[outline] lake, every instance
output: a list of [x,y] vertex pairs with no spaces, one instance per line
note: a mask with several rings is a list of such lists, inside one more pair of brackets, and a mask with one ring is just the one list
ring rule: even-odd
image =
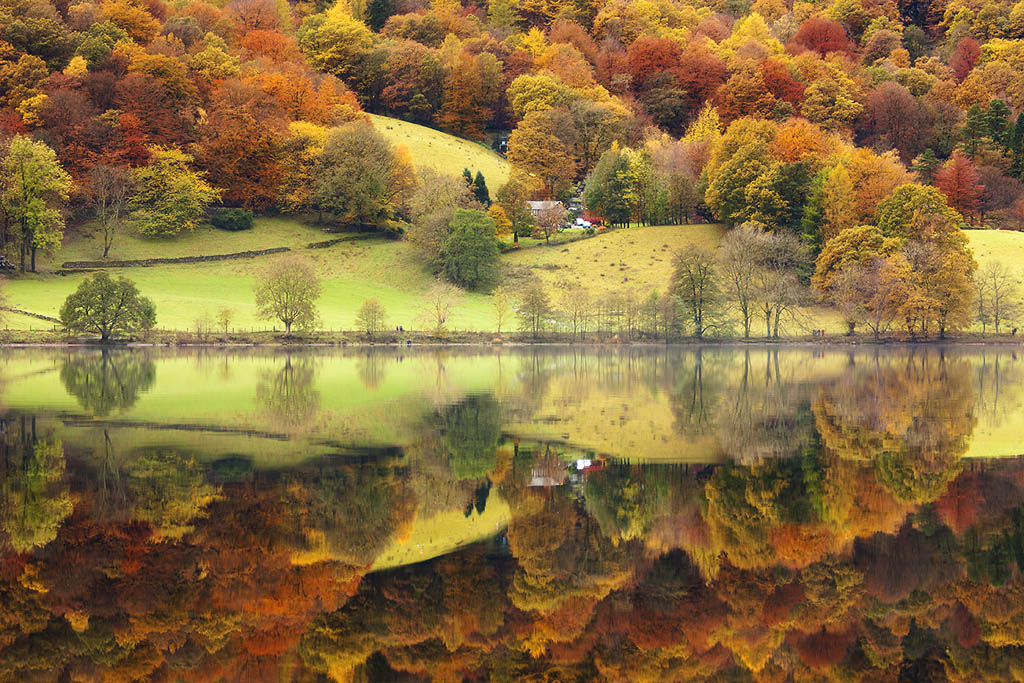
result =
[[453,681],[1020,680],[1024,673],[1024,363],[1012,346],[802,346],[720,345],[703,347],[484,347],[307,349],[5,349],[0,356],[0,681],[263,680]]

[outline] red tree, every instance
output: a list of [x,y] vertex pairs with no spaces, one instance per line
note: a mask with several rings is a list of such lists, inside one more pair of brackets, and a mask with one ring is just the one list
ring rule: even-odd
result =
[[645,87],[650,79],[665,72],[674,73],[678,71],[681,62],[682,50],[678,43],[670,39],[651,36],[643,36],[632,43],[628,49],[628,61],[634,87],[641,89]]
[[980,176],[976,167],[962,151],[957,150],[945,164],[940,168],[935,177],[935,184],[945,195],[950,206],[966,217],[976,217],[978,212],[984,188],[980,181]]
[[980,45],[974,38],[967,37],[960,40],[957,44],[950,59],[950,66],[953,70],[955,78],[958,82],[964,80],[973,68],[975,64],[980,56]]
[[823,56],[831,52],[841,52],[853,55],[856,49],[854,43],[849,39],[843,26],[837,22],[823,17],[811,17],[804,22],[790,41],[789,48],[792,52],[797,52],[803,49],[814,51]]

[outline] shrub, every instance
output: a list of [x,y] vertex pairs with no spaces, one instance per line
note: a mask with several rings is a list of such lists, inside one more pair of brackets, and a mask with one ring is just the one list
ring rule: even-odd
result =
[[219,229],[229,231],[239,231],[251,229],[253,224],[253,215],[251,211],[239,208],[218,208],[211,211],[210,217],[210,221],[213,226]]

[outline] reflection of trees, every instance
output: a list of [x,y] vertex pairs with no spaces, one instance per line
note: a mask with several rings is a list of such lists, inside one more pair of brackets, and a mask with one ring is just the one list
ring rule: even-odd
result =
[[451,468],[458,479],[477,479],[486,476],[496,465],[496,452],[501,433],[501,412],[498,403],[489,395],[472,395],[459,404],[444,407],[439,417],[439,427],[442,435],[441,444],[448,454]]
[[76,397],[80,405],[97,416],[105,416],[114,410],[123,411],[132,407],[138,399],[140,394],[151,388],[155,379],[155,365],[148,355],[139,351],[114,351],[104,350],[97,354],[72,354],[65,360],[60,373],[61,379],[67,391]]
[[820,388],[813,405],[813,412],[825,447],[840,457],[874,463],[879,481],[901,500],[915,502],[936,500],[958,471],[976,420],[973,415],[975,400],[970,367],[966,360],[948,360],[943,353],[922,352],[905,357],[876,357],[870,364],[855,367],[835,381]]
[[676,431],[685,437],[713,436],[724,453],[736,461],[751,462],[761,458],[796,455],[811,437],[812,420],[808,410],[809,384],[792,378],[793,364],[783,370],[777,348],[755,352],[745,349],[742,356],[732,351],[723,352],[699,348],[680,352],[666,371]]
[[204,516],[206,507],[218,496],[218,488],[206,482],[206,468],[199,464],[191,454],[173,449],[147,449],[133,453],[125,469],[127,487],[133,500],[131,518],[151,524],[154,530],[154,537],[164,539],[177,539],[192,531],[194,521]]
[[390,358],[378,353],[371,349],[365,353],[360,355],[358,362],[358,375],[365,389],[371,391],[376,390],[385,377],[385,364]]
[[632,571],[631,557],[636,557],[627,543],[617,544],[604,535],[578,502],[562,492],[525,491],[513,503],[513,517],[508,528],[509,547],[519,563],[509,593],[510,600],[520,609],[536,611],[559,623],[559,628],[542,630],[530,648],[534,653],[542,651],[547,640],[565,641],[575,635],[574,630],[583,628],[589,620],[594,604],[623,583]]
[[311,550],[319,550],[332,559],[359,566],[371,565],[393,536],[407,532],[415,510],[415,501],[403,478],[398,477],[392,468],[381,463],[362,466],[334,465],[328,463],[313,476],[303,477],[302,484],[293,484],[289,490],[304,518],[303,523]]
[[56,538],[58,528],[72,510],[72,501],[64,478],[65,462],[62,441],[51,438],[36,438],[34,418],[29,429],[23,416],[17,426],[5,425],[7,432],[3,435],[0,459],[0,525],[14,549],[19,553],[43,546]]
[[256,388],[256,401],[266,416],[278,427],[286,429],[298,429],[306,425],[316,416],[320,408],[321,394],[314,388],[315,370],[312,359],[292,356],[288,353],[283,367],[276,371],[264,371]]

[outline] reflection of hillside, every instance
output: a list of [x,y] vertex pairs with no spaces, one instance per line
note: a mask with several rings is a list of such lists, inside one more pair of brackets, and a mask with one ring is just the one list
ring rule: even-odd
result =
[[[103,428],[121,431],[143,446],[182,448],[213,459],[240,453],[254,454],[258,467],[278,465],[353,447],[411,447],[448,420],[455,429],[487,423],[485,443],[494,439],[493,422],[503,436],[554,443],[623,460],[653,462],[747,462],[799,453],[814,427],[810,404],[819,387],[836,382],[881,357],[886,364],[908,352],[895,348],[812,348],[744,345],[703,347],[400,349],[311,350],[295,353],[270,350],[140,350],[108,352],[8,350],[1,357],[4,381],[3,403],[7,410],[48,420],[68,447],[96,445]],[[976,423],[965,457],[1017,454],[1024,439],[1024,425],[1016,417],[1024,408],[1024,368],[1009,350],[964,347],[928,351],[957,358],[971,370],[943,381],[972,385]],[[472,475],[478,456],[469,448],[449,448]],[[910,398],[893,388],[884,399],[897,404]],[[473,435],[457,434],[461,443]]]
[[544,365],[530,364],[529,371],[544,374],[545,394],[533,397],[536,408],[505,429],[525,438],[557,441],[629,461],[654,461],[716,462],[729,458],[745,460],[794,454],[807,439],[811,421],[808,408],[811,386],[842,371],[845,360],[840,354],[814,359],[807,352],[770,349],[676,348],[664,350],[553,354]]

